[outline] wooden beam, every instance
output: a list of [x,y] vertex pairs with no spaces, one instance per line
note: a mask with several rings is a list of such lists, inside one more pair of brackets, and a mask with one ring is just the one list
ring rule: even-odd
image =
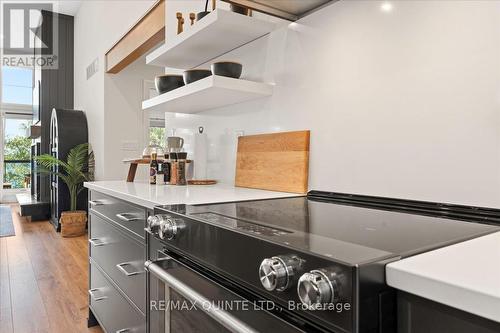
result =
[[152,48],[165,40],[165,0],[159,0],[153,6],[110,50],[106,52],[106,72],[116,74],[125,68],[130,64],[152,49]]
[[[251,0],[222,0],[222,1],[237,5],[253,10],[291,21],[295,21],[300,18],[296,15],[274,7],[262,2],[258,2]],[[269,2],[272,4],[272,1]]]

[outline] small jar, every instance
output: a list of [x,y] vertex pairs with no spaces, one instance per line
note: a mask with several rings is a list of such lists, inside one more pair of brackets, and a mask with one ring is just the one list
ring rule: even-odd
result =
[[177,153],[170,153],[170,185],[176,185],[177,183]]
[[161,161],[158,161],[158,164],[156,178],[156,184],[159,185],[163,185],[164,183],[164,174],[163,165]]
[[176,181],[177,185],[187,185],[186,174],[186,167],[187,153],[185,152],[181,152],[177,154],[178,158],[177,163],[177,179]]
[[162,165],[163,175],[164,184],[170,184],[171,172],[171,163],[169,158],[169,154],[165,154],[165,158]]

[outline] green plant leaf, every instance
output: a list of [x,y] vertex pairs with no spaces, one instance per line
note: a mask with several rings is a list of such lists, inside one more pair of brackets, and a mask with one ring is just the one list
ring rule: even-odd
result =
[[35,160],[38,165],[37,170],[38,173],[51,174],[60,178],[68,187],[70,191],[71,201],[71,210],[76,210],[76,199],[81,190],[82,183],[88,180],[88,175],[84,172],[87,168],[89,155],[88,152],[88,144],[84,143],[76,146],[71,149],[68,154],[67,162],[58,159],[50,155],[46,154],[36,157]]
[[86,144],[81,144],[76,146],[72,149],[69,151],[67,162],[68,160],[68,165],[72,167],[74,170],[83,171],[86,166],[88,162],[88,144],[84,143]]
[[50,169],[53,167],[61,167],[66,170],[71,168],[68,164],[63,161],[59,160],[56,158],[52,156],[47,154],[42,154],[44,155],[37,156],[34,158],[36,162],[40,165],[44,166],[45,168]]

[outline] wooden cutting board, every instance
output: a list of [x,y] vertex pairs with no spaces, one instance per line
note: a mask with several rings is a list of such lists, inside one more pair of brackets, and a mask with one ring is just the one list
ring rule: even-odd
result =
[[296,193],[306,193],[308,189],[308,175],[310,131],[296,131],[292,132],[287,132],[245,136],[238,137],[238,142],[235,185],[241,187]]

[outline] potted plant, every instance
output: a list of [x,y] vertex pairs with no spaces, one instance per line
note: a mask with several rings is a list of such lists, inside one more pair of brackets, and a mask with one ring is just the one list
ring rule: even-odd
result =
[[37,169],[38,173],[52,174],[58,177],[67,185],[70,196],[70,211],[62,212],[60,217],[61,233],[62,237],[75,237],[85,234],[87,218],[86,211],[77,211],[77,200],[78,196],[83,189],[83,182],[91,180],[87,171],[89,162],[88,144],[86,143],[74,147],[68,152],[67,161],[60,160],[48,154],[45,154],[35,157],[35,160],[39,166]]

